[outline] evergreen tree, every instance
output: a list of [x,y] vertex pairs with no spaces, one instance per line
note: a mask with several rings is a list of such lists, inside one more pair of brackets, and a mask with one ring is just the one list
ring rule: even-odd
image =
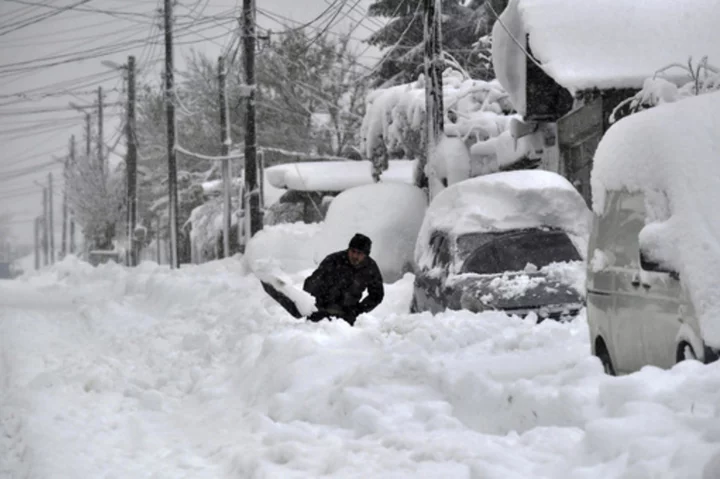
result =
[[[372,79],[372,87],[388,86],[415,81],[423,70],[424,56],[423,33],[424,33],[423,0],[379,0],[369,6],[368,15],[389,18],[388,23],[369,38],[367,43],[385,50]],[[490,43],[481,39],[490,35],[495,19],[494,11],[500,14],[506,5],[508,0],[442,0],[442,44],[448,65],[452,64],[452,59],[473,78],[487,80],[494,76],[490,59]]]

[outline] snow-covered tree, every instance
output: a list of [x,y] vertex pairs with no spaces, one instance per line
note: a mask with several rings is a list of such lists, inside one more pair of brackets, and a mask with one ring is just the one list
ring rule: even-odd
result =
[[[516,154],[515,149],[510,145],[511,152],[503,152],[503,158],[497,159],[498,146],[506,144],[512,109],[508,96],[497,81],[472,80],[457,70],[447,69],[443,74],[443,90],[445,114],[444,131],[447,141],[441,141],[442,154],[437,154],[428,163],[426,170],[428,177],[434,176],[445,185],[497,169],[507,156]],[[374,175],[376,179],[387,168],[389,159],[420,159],[426,155],[424,78],[422,74],[417,81],[373,91],[367,96],[367,111],[362,124],[362,140],[361,150],[365,158],[372,161]],[[518,148],[517,155],[522,156]]]
[[68,164],[65,179],[69,205],[86,238],[86,245],[91,249],[113,249],[113,240],[124,223],[126,208],[126,185],[124,164],[120,165],[116,170],[106,173],[101,169],[97,159],[93,157],[88,158],[84,155],[76,158],[75,162]]
[[[319,35],[301,29],[289,30],[260,43],[261,50],[256,59],[256,87],[257,143],[259,148],[266,147],[311,154],[344,155],[359,144],[358,131],[364,109],[364,85],[356,56],[344,36]],[[193,52],[187,59],[187,68],[176,76],[176,130],[178,145],[185,150],[207,156],[219,156],[221,152],[217,59]],[[150,238],[155,235],[156,217],[166,229],[167,189],[167,169],[165,101],[161,83],[143,85],[139,90],[137,112],[138,117],[136,133],[140,149],[139,221],[149,227]],[[210,199],[201,192],[200,183],[219,178],[220,162],[200,159],[179,151],[177,155],[178,169],[178,216],[180,225],[186,225],[192,210]],[[227,94],[232,143],[241,152],[245,129],[245,92],[242,59],[236,51],[227,58]],[[181,261],[190,261],[190,232],[184,227],[180,232]],[[278,161],[278,156],[266,155],[266,166]],[[240,173],[241,165],[239,161],[232,166],[236,175]]]

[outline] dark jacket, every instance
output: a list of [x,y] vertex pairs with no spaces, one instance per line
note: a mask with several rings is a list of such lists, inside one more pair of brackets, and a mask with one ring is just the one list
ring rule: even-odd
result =
[[[384,290],[382,276],[376,262],[368,256],[359,266],[355,267],[350,263],[347,250],[343,250],[329,255],[322,261],[317,269],[305,280],[303,289],[315,297],[318,309],[339,308],[352,317],[372,310],[382,302],[384,295]],[[368,296],[361,302],[361,297],[367,288]]]

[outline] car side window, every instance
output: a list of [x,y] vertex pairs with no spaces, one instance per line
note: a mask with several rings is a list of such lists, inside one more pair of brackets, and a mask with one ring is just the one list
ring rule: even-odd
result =
[[614,259],[613,263],[617,266],[638,266],[639,233],[645,224],[645,207],[643,195],[639,192],[629,192],[624,190],[608,192],[606,207],[603,217],[599,219],[599,226],[601,233],[598,238],[597,246],[613,255]]

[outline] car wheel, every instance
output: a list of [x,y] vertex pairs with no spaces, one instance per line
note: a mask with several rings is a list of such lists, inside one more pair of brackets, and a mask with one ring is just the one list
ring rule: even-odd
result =
[[697,360],[697,356],[692,346],[687,341],[683,341],[678,344],[676,355],[676,363],[686,360],[690,359]]
[[604,372],[608,375],[612,376],[616,376],[616,374],[609,352],[605,343],[600,337],[596,341],[595,354],[600,360],[603,366]]

